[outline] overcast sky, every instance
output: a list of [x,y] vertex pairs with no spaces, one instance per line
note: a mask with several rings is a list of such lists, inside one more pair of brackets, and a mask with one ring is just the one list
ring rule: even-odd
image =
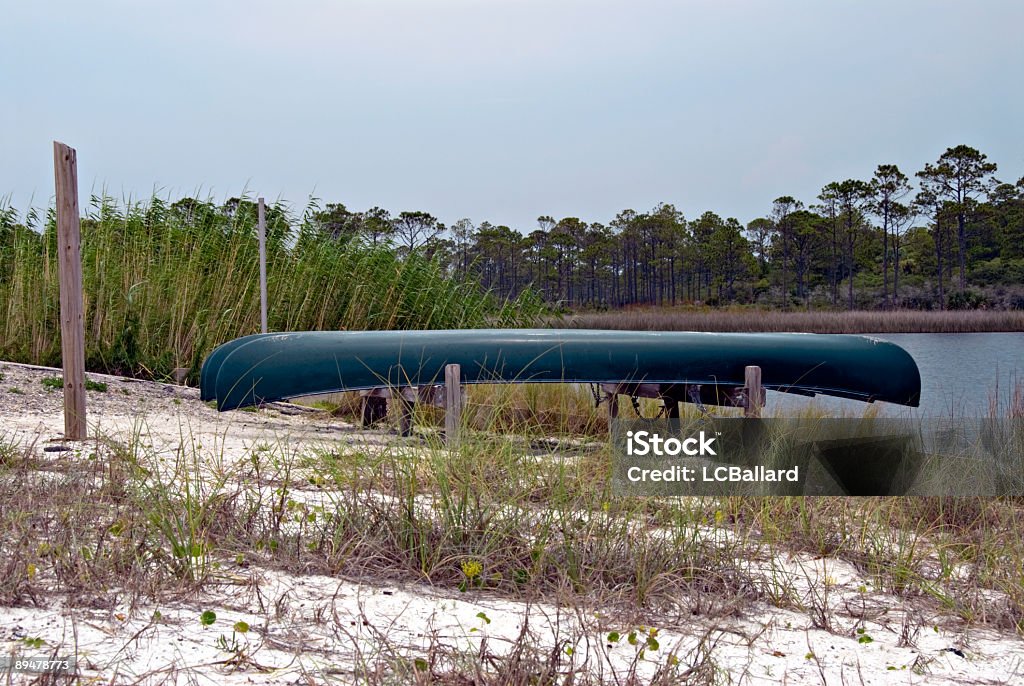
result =
[[348,0],[249,1],[50,0],[4,3],[0,36],[0,194],[18,209],[48,203],[53,193],[52,140],[61,140],[78,149],[80,190],[131,196],[208,194],[219,201],[242,192],[287,200],[300,210],[310,195],[354,209],[427,210],[449,225],[463,216],[532,231],[540,214],[607,222],[623,209],[647,210],[659,202],[675,203],[690,219],[709,209],[745,222],[769,212],[772,199],[787,194],[811,203],[823,184],[847,178],[869,178],[879,163],[897,163],[909,176],[954,144],[974,145],[1000,166],[997,176],[1012,182],[1024,175],[1024,50],[1021,46],[1024,2],[850,1]]

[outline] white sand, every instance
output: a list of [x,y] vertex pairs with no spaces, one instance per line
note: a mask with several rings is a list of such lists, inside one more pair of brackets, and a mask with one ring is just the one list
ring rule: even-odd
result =
[[[214,684],[294,684],[307,677],[349,684],[360,669],[422,658],[430,641],[473,654],[485,639],[488,649],[501,654],[527,620],[538,646],[572,645],[572,661],[611,681],[613,673],[625,673],[639,650],[624,639],[635,627],[618,623],[615,617],[578,616],[570,609],[513,602],[488,592],[348,581],[320,576],[287,574],[255,566],[240,568],[225,560],[217,579],[198,597],[153,606],[99,610],[66,607],[61,597],[51,598],[48,607],[0,607],[0,651],[30,655],[75,654],[85,681],[125,683],[177,680]],[[830,632],[813,626],[810,615],[757,603],[742,607],[742,617],[725,620],[696,619],[684,625],[655,623],[659,650],[648,650],[637,671],[648,676],[673,653],[684,665],[700,664],[706,647],[723,683],[785,684],[1001,684],[1024,683],[1024,644],[1016,634],[979,628],[949,616],[919,617],[920,610],[904,599],[874,592],[868,580],[846,561],[802,555],[744,562],[796,591],[808,606],[824,594],[833,609]],[[184,442],[229,463],[260,444],[283,446],[290,451],[317,446],[371,446],[402,440],[388,431],[365,431],[318,413],[284,414],[278,409],[220,414],[198,401],[198,390],[89,374],[90,378],[108,383],[107,393],[88,393],[90,431],[124,441],[138,440],[170,455]],[[62,395],[42,388],[40,379],[60,372],[0,362],[0,441],[16,443],[44,455],[42,448],[62,442]],[[908,612],[921,627],[910,646],[901,644],[901,630]],[[216,612],[216,622],[204,627],[198,619],[205,609]],[[239,635],[231,629],[238,620],[249,624],[250,631]],[[614,630],[624,637],[609,648],[606,638]],[[77,456],[89,452],[89,441],[75,447]],[[42,639],[40,648],[27,647],[24,639]],[[384,645],[399,657],[380,654]],[[841,611],[852,603],[860,613]]]

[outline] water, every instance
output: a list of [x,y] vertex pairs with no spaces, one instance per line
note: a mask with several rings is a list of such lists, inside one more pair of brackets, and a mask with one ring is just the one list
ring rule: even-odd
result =
[[[991,400],[996,393],[999,405],[998,414],[1005,414],[1009,395],[1015,383],[1024,383],[1024,333],[972,333],[968,334],[867,334],[873,337],[900,345],[913,357],[917,364],[922,378],[921,407],[913,409],[887,403],[875,403],[885,416],[949,417],[989,417]],[[868,406],[860,402],[827,397],[803,398],[770,391],[768,395],[768,415],[779,409],[799,409],[811,405],[844,415],[860,415]]]

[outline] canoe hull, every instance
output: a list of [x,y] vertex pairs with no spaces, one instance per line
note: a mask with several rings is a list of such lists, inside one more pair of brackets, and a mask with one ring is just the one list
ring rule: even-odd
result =
[[897,345],[861,336],[805,334],[720,334],[716,333],[574,330],[498,330],[350,332],[296,332],[253,335],[226,343],[208,356],[201,373],[201,395],[226,410],[304,395],[381,387],[418,386],[443,383],[445,365],[459,363],[464,383],[547,382],[648,383],[743,386],[746,365],[760,365],[764,388],[806,394],[819,393],[867,401],[879,400],[913,406],[919,403],[920,375],[912,357]]

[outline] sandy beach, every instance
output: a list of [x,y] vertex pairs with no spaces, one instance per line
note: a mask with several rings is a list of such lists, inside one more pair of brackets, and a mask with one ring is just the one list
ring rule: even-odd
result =
[[[966,619],[934,598],[877,590],[874,576],[848,559],[799,551],[766,553],[753,544],[733,566],[787,598],[772,604],[771,593],[759,592],[753,600],[708,589],[708,608],[684,615],[626,603],[600,605],[565,596],[516,597],[501,583],[485,584],[464,565],[465,589],[399,574],[388,560],[332,575],[312,563],[306,569],[277,560],[272,546],[232,555],[213,550],[190,551],[191,572],[147,591],[135,576],[85,589],[68,583],[55,552],[30,557],[34,562],[8,563],[6,573],[25,575],[25,583],[5,586],[0,614],[0,653],[74,657],[81,683],[176,683],[249,684],[430,682],[457,672],[460,659],[495,667],[477,683],[498,683],[528,647],[532,668],[559,683],[571,676],[581,682],[672,681],[742,684],[1011,684],[1024,678],[1024,644],[1012,626],[991,616]],[[255,411],[220,413],[199,400],[198,389],[92,374],[87,376],[107,389],[88,392],[90,440],[72,444],[63,442],[62,393],[42,384],[60,371],[0,362],[0,476],[9,484],[34,479],[58,489],[83,480],[99,483],[115,477],[106,464],[127,449],[141,468],[155,473],[188,456],[199,491],[213,480],[221,491],[256,499],[272,515],[277,501],[304,517],[326,517],[339,500],[305,456],[435,452],[423,435],[400,439],[393,429],[365,430],[320,410],[279,403]],[[5,521],[19,516],[59,517],[60,512],[31,512],[38,504],[8,488],[0,503]],[[242,479],[242,466],[261,453],[275,455],[277,473],[266,472],[263,484]],[[706,545],[732,545],[730,522],[726,519],[693,529]],[[42,529],[36,536],[6,543],[11,550],[57,546]],[[118,511],[97,515],[96,526],[117,537]],[[1006,605],[997,590],[978,588],[990,608]],[[294,473],[282,482],[281,471],[285,458],[294,460]],[[11,683],[28,683],[39,675],[14,673]],[[431,512],[431,494],[424,493],[415,506]],[[658,536],[654,525],[643,535]]]

